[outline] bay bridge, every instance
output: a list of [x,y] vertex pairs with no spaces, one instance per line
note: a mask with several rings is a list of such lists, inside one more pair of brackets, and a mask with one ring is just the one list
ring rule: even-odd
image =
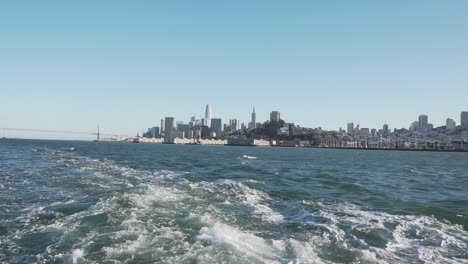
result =
[[64,134],[87,135],[91,135],[96,136],[96,137],[98,141],[100,140],[100,136],[112,137],[121,138],[126,138],[131,136],[118,134],[104,133],[100,133],[99,126],[97,132],[72,131],[70,130],[52,130],[40,129],[18,128],[14,128],[8,127],[0,128],[0,131],[3,130],[3,137],[5,138],[7,134],[7,131],[13,131],[34,132],[45,133]]

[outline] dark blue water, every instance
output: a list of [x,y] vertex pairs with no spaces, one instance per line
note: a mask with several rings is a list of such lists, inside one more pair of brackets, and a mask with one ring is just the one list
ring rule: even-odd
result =
[[468,263],[468,153],[447,153],[311,149],[196,146],[25,140],[0,140],[0,262],[11,263],[309,263]]

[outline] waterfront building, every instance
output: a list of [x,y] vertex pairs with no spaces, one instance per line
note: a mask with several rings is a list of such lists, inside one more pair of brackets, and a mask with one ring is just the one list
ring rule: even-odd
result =
[[212,118],[211,121],[211,131],[215,133],[217,137],[220,137],[222,132],[222,120],[219,118]]
[[159,127],[156,126],[151,129],[152,138],[158,138],[160,135],[160,131]]
[[207,126],[203,125],[202,127],[201,125],[201,137],[202,139],[206,139],[210,137],[210,128]]
[[278,111],[272,111],[270,114],[270,122],[279,122],[280,118],[280,112]]
[[198,139],[200,138],[201,134],[200,128],[195,128],[194,126],[193,134],[193,138]]
[[165,117],[164,128],[166,129],[164,130],[165,136],[166,138],[170,138],[173,131],[174,125],[174,117]]
[[460,125],[464,128],[468,128],[468,111],[463,111],[462,113],[461,111],[461,116]]
[[349,134],[353,134],[354,132],[354,124],[352,121],[351,123],[347,123],[347,133]]
[[183,134],[183,138],[190,138],[190,125],[188,124],[179,123],[178,125],[177,123],[177,130],[178,132],[182,132]]
[[208,104],[206,105],[205,114],[205,120],[206,118],[205,122],[207,123],[203,124],[209,127],[211,126],[211,124],[212,110],[210,104]]
[[245,136],[236,135],[234,136],[230,136],[227,141],[228,146],[229,145],[242,146],[253,146],[254,144],[254,139],[245,137]]
[[164,128],[164,119],[161,119],[160,124],[160,132],[161,134],[164,133],[165,129]]
[[468,131],[462,131],[461,134],[461,139],[464,141],[468,141]]
[[449,118],[447,118],[446,121],[446,129],[448,130],[452,130],[456,128],[456,123],[453,119]]
[[249,128],[253,129],[256,129],[256,118],[255,105],[253,108],[253,111],[251,115],[251,127]]
[[372,130],[371,128],[371,134],[374,138],[376,135],[377,131],[374,127]]

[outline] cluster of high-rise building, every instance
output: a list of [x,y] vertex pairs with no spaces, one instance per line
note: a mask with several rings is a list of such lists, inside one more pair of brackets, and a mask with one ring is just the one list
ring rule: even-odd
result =
[[[151,127],[143,134],[143,138],[150,138],[155,142],[198,142],[205,140],[216,140],[242,142],[252,141],[254,136],[257,139],[264,139],[271,144],[327,147],[394,148],[409,149],[413,148],[462,149],[468,148],[468,112],[461,112],[459,126],[452,118],[447,118],[444,126],[436,127],[428,121],[430,116],[423,114],[407,128],[391,129],[388,124],[383,124],[380,129],[361,127],[352,122],[347,124],[346,130],[332,131],[325,131],[320,128],[307,128],[282,121],[280,111],[271,111],[269,123],[263,124],[267,129],[256,130],[263,125],[257,121],[255,107],[253,107],[250,122],[242,124],[237,118],[233,118],[224,123],[221,118],[214,118],[211,105],[207,104],[205,110],[204,118],[191,117],[187,123],[179,121],[177,123],[174,117],[166,117],[161,120],[160,126]],[[278,130],[272,134],[271,131],[272,127]],[[275,121],[277,125],[271,126]]]
[[350,142],[357,146],[371,146],[375,145],[382,146],[382,142],[387,146],[402,148],[422,147],[427,148],[428,144],[434,148],[446,148],[457,147],[464,144],[465,141],[468,141],[468,112],[461,112],[459,127],[454,120],[450,118],[446,119],[445,126],[435,127],[429,121],[428,115],[423,114],[418,117],[418,120],[413,122],[408,129],[403,128],[390,130],[386,123],[381,129],[360,128],[359,125],[354,126],[354,123],[348,123],[346,132],[340,129],[340,132],[347,136],[343,141]]
[[[346,132],[351,135],[368,136],[381,136],[385,137],[390,135],[391,132],[387,124],[384,124],[382,128],[378,130],[374,129],[369,130],[369,128],[360,128],[358,124],[355,128],[354,123],[347,123],[347,128]],[[434,126],[431,122],[430,124],[428,115],[422,114],[418,116],[418,120],[413,122],[409,127],[408,131],[411,131],[419,133],[419,135],[423,135],[428,134],[434,131]],[[439,131],[442,129],[448,132],[455,130],[458,128],[463,129],[468,127],[468,111],[466,112],[461,112],[460,121],[460,126],[457,126],[455,121],[453,119],[449,118],[446,119],[446,124],[438,129]],[[393,130],[398,132],[398,129]]]
[[[254,107],[251,115],[251,119],[248,124],[242,123],[236,118],[229,119],[227,123],[223,123],[221,118],[214,118],[212,109],[210,104],[207,104],[205,110],[205,114],[203,118],[199,119],[193,116],[187,123],[175,121],[174,117],[166,117],[161,120],[160,126],[155,126],[150,128],[145,132],[143,133],[143,137],[150,138],[164,138],[164,142],[171,142],[176,138],[199,139],[226,139],[230,134],[240,130],[249,130],[256,129],[261,124],[257,122],[256,112]],[[279,122],[280,118],[280,113],[277,111],[272,111],[270,115],[272,121]]]

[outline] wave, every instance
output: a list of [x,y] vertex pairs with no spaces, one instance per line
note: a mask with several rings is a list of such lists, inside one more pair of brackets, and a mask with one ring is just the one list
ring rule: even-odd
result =
[[[330,204],[306,201],[289,204],[295,214],[285,216],[274,211],[267,203],[275,201],[267,194],[231,180],[222,180],[215,182],[188,183],[191,186],[178,186],[140,185],[132,192],[114,195],[99,202],[87,210],[58,220],[59,224],[48,226],[64,231],[59,242],[49,247],[47,252],[39,256],[41,261],[74,259],[87,262],[122,262],[129,259],[145,262],[193,262],[216,263],[224,261],[258,263],[323,263],[342,262],[346,259],[356,262],[401,263],[416,259],[424,263],[460,263],[466,255],[468,236],[462,227],[438,220],[432,217],[411,215],[395,215],[377,211],[369,211],[352,204],[344,203]],[[276,226],[277,230],[264,229],[252,224],[245,225],[236,214],[233,219],[225,215],[230,210],[239,210],[239,205],[252,208],[252,217],[261,223]],[[299,233],[289,232],[283,234],[280,230],[292,224],[303,227]],[[107,241],[103,246],[96,248],[95,241]],[[219,195],[223,197],[217,200],[209,199]],[[71,244],[67,253],[62,249]],[[326,252],[334,252],[333,256]],[[224,211],[223,206],[229,207]]]
[[462,226],[438,220],[433,217],[412,215],[396,215],[375,211],[366,211],[358,206],[347,203],[322,206],[319,215],[323,223],[309,222],[311,224],[322,228],[322,238],[329,246],[336,245],[341,248],[358,253],[362,258],[374,261],[378,260],[389,263],[406,262],[412,259],[418,259],[424,263],[457,263],[468,257],[467,250],[468,235]]
[[249,187],[243,183],[228,179],[223,179],[215,182],[206,182],[204,181],[190,184],[192,189],[198,189],[215,195],[226,204],[242,204],[251,209],[254,215],[260,217],[263,221],[274,222],[279,222],[283,220],[281,213],[275,211],[267,204],[272,201],[271,197],[266,193]]
[[[190,181],[185,172],[165,170],[154,171],[131,168],[106,159],[100,160],[79,156],[74,152],[53,152],[53,162],[69,167],[73,174],[62,176],[73,178],[76,182],[102,191],[97,201],[93,201],[91,205],[65,214],[56,208],[71,206],[83,200],[86,195],[76,192],[62,202],[56,202],[48,206],[36,204],[21,211],[15,220],[24,229],[2,239],[2,244],[21,252],[20,244],[14,241],[27,240],[32,233],[51,232],[58,234],[38,256],[38,262],[85,262],[94,263],[111,262],[212,263],[227,262],[250,263],[325,263],[344,262],[367,263],[400,263],[411,262],[434,263],[459,263],[468,259],[467,247],[468,235],[462,226],[427,216],[393,214],[363,208],[353,204],[312,201],[280,200],[262,189],[266,183],[253,180],[220,179],[215,181]],[[44,222],[37,222],[41,215],[57,214]]]

